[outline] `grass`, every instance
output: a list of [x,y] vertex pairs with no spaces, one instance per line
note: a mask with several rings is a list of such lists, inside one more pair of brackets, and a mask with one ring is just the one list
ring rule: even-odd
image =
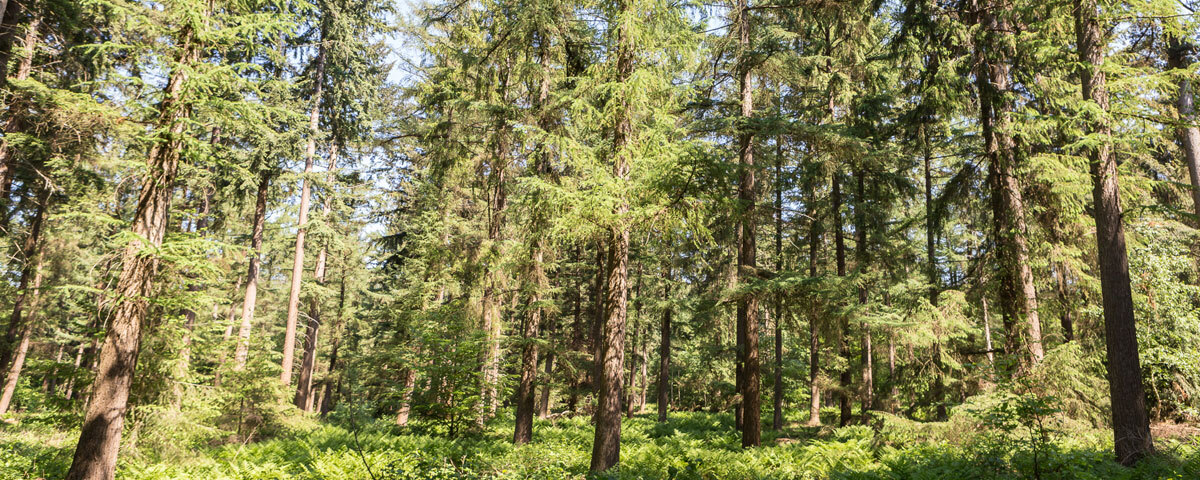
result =
[[[302,422],[271,439],[251,443],[203,446],[190,450],[160,448],[145,441],[123,449],[117,477],[125,479],[265,480],[288,479],[406,480],[467,479],[844,479],[867,480],[898,479],[1200,479],[1200,438],[1160,444],[1162,454],[1128,470],[1111,461],[1103,430],[1060,435],[1035,452],[978,431],[968,439],[962,434],[932,433],[926,423],[918,435],[900,432],[895,424],[838,428],[803,428],[796,423],[780,432],[764,432],[764,447],[743,450],[729,414],[679,412],[662,425],[648,414],[625,420],[622,433],[622,461],[618,470],[600,475],[587,476],[593,430],[586,416],[536,422],[534,443],[520,447],[511,445],[511,419],[499,418],[479,433],[454,439],[438,434],[437,426],[423,425],[400,429],[381,421],[356,428],[328,423]],[[69,465],[77,432],[55,428],[52,422],[40,422],[34,417],[0,428],[0,479],[61,478]]]

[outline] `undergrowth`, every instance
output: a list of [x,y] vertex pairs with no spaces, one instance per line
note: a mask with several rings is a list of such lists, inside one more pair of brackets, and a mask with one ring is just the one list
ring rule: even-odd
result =
[[[447,437],[436,425],[420,424],[401,429],[385,422],[296,423],[275,437],[254,442],[195,447],[188,455],[169,449],[162,453],[144,437],[141,444],[124,447],[117,476],[132,480],[275,480],[288,479],[407,480],[476,479],[857,479],[1200,479],[1200,440],[1161,442],[1160,455],[1129,469],[1113,463],[1104,431],[1048,432],[1034,439],[1004,416],[1004,409],[992,409],[993,418],[980,418],[959,410],[948,423],[916,423],[880,414],[872,424],[839,428],[805,428],[794,422],[780,432],[766,432],[763,448],[743,450],[729,414],[673,413],[668,423],[660,424],[650,415],[625,420],[622,433],[622,461],[618,470],[601,475],[587,476],[593,429],[585,416],[536,422],[534,443],[517,447],[510,443],[511,419],[498,418],[484,430],[455,438]],[[0,431],[0,479],[62,478],[69,464],[77,431],[59,429],[53,420],[27,418]],[[1025,416],[1037,405],[1019,404],[1008,409]]]

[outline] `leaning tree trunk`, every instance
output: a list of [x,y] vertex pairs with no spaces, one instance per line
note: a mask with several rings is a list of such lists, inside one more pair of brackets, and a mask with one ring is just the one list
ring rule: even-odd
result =
[[[7,371],[3,391],[0,395],[0,415],[7,413],[16,390],[29,348],[32,336],[36,326],[35,317],[36,313],[33,313],[23,327],[14,357]],[[33,293],[33,299],[30,306],[35,309],[38,305],[41,292],[42,276],[39,259],[33,261],[39,262],[34,278],[32,287]],[[60,346],[59,358],[61,358],[62,351]]]
[[237,342],[235,353],[235,371],[241,371],[245,367],[248,357],[249,343],[256,303],[258,280],[261,262],[261,253],[267,201],[271,176],[270,172],[265,166],[260,173],[252,224],[250,251],[248,257],[249,263]]
[[125,249],[108,333],[101,350],[97,372],[72,464],[66,476],[67,480],[111,480],[114,476],[124,419],[140,346],[141,327],[146,315],[158,266],[158,256],[151,253],[161,246],[169,220],[170,204],[179,163],[186,117],[190,114],[190,108],[180,100],[192,63],[197,62],[200,49],[194,41],[192,27],[188,25],[179,33],[180,59],[164,89],[155,131],[162,132],[149,153],[147,166],[132,225],[133,238]]
[[[628,261],[630,233],[624,219],[631,206],[623,198],[614,209],[614,225],[610,226],[609,250],[605,318],[601,342],[601,362],[595,423],[595,432],[590,468],[594,472],[604,471],[619,463],[620,454],[622,381],[628,292]],[[613,142],[614,161],[612,174],[616,182],[629,182],[630,160],[625,150],[633,134],[633,125],[628,100],[619,96]],[[617,29],[616,68],[617,80],[623,83],[629,80],[633,71],[633,39],[628,20],[623,19]],[[618,0],[617,17],[623,18],[631,7],[630,0]]]
[[299,314],[299,302],[301,293],[309,206],[311,187],[309,177],[313,169],[316,154],[317,138],[320,134],[320,109],[322,100],[326,58],[324,25],[322,25],[322,36],[315,62],[313,82],[314,86],[309,114],[309,134],[307,139],[302,184],[297,223],[298,227],[296,236],[287,309],[281,365],[281,381],[285,386],[290,384],[292,377],[297,326]]
[[1111,129],[1107,115],[1109,104],[1103,65],[1103,50],[1107,45],[1097,17],[1096,0],[1075,0],[1075,27],[1081,71],[1082,94],[1085,101],[1094,102],[1102,114],[1088,118],[1087,133],[1100,141],[1088,144],[1097,234],[1098,262],[1100,267],[1115,451],[1118,462],[1128,466],[1153,453],[1153,447],[1142,381],[1120,200],[1116,160],[1111,151]]
[[34,215],[30,220],[30,226],[21,248],[20,255],[24,263],[18,282],[18,288],[7,328],[0,346],[0,372],[8,369],[18,348],[19,336],[25,329],[25,324],[29,323],[23,319],[32,292],[36,296],[36,286],[32,291],[28,288],[31,279],[36,279],[38,262],[37,258],[46,214],[49,204],[51,185],[44,185],[39,188]]

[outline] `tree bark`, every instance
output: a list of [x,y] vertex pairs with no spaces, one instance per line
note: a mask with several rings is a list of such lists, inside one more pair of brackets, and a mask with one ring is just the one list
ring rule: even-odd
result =
[[670,376],[673,306],[671,302],[672,278],[672,267],[670,262],[664,262],[663,269],[664,300],[668,302],[664,308],[660,328],[660,352],[658,382],[658,392],[657,405],[659,422],[667,422],[670,406],[671,381]]
[[1084,100],[1094,102],[1104,114],[1088,119],[1087,132],[1101,140],[1088,149],[1093,185],[1098,257],[1101,280],[1115,451],[1118,462],[1128,466],[1153,453],[1153,447],[1142,381],[1120,200],[1116,160],[1111,151],[1111,130],[1107,116],[1109,101],[1103,69],[1103,50],[1107,44],[1097,17],[1096,0],[1075,0],[1075,26],[1081,73],[1081,87]]
[[[977,46],[977,53],[981,58],[981,67],[975,76],[979,91],[980,112],[985,154],[989,161],[988,180],[991,191],[995,241],[1000,271],[1002,300],[1001,306],[1006,318],[1014,319],[1009,333],[1010,351],[1017,352],[1018,339],[1024,336],[1028,357],[1022,360],[1029,367],[1035,366],[1044,357],[1036,292],[1029,260],[1024,204],[1017,162],[1016,145],[1010,133],[1012,129],[1012,104],[1007,45],[1011,45],[1012,30],[1007,19],[1003,17],[1011,8],[1007,0],[984,0],[988,3],[980,9],[978,21],[983,27],[985,38],[983,44]],[[1015,328],[1020,323],[1026,323],[1027,332],[1023,334]]]
[[[821,402],[821,395],[819,381],[820,364],[818,312],[815,307],[810,307],[809,318],[809,363],[810,417],[807,423],[808,426],[821,426],[820,412]],[[818,252],[821,241],[821,227],[819,221],[818,213],[814,207],[810,206],[809,211],[810,220],[809,239],[809,277],[816,278],[818,269]],[[815,192],[809,200],[815,202]]]
[[[756,248],[756,181],[753,150],[754,133],[748,125],[753,116],[753,96],[750,57],[750,23],[746,0],[737,0],[737,17],[740,52],[738,61],[742,124],[739,128],[739,170],[738,194],[741,211],[739,227],[740,244],[738,254],[738,279],[757,268]],[[742,424],[742,447],[760,446],[761,442],[761,412],[758,303],[758,295],[753,292],[744,292],[737,301],[738,330],[741,335],[741,347],[739,351],[742,368],[741,396]]]
[[247,362],[248,357],[249,343],[256,303],[258,278],[261,262],[261,253],[267,201],[271,178],[271,171],[264,166],[259,175],[255,206],[252,223],[252,228],[249,257],[249,263],[237,342],[235,350],[235,371],[243,370]]
[[[5,137],[0,139],[0,227],[6,228],[10,217],[7,208],[11,200],[11,188],[16,168],[12,149],[8,143],[7,136],[14,133],[20,132],[26,128],[24,109],[17,104],[27,102],[27,98],[9,97],[9,116],[3,128]],[[8,87],[7,67],[12,45],[11,39],[21,7],[19,3],[5,1],[0,3],[12,8],[0,7],[4,20],[0,28],[0,90]],[[23,54],[16,73],[16,80],[22,81],[27,79],[32,69],[32,63],[38,41],[38,32],[42,18],[41,13],[35,13],[27,24],[23,48]],[[9,19],[8,10],[16,12],[14,19]]]
[[190,114],[190,106],[182,102],[181,97],[192,64],[198,61],[199,48],[194,41],[194,30],[188,25],[182,28],[177,38],[180,49],[179,65],[173,68],[158,109],[157,131],[162,132],[150,151],[132,226],[134,237],[124,251],[122,269],[114,295],[115,301],[107,335],[100,353],[99,364],[72,464],[66,476],[66,480],[111,480],[114,476],[117,457],[129,395],[140,346],[141,327],[147,312],[159,261],[157,255],[145,253],[161,246],[169,220],[170,204],[179,163],[186,117]]
[[21,248],[20,255],[24,264],[21,271],[17,292],[7,328],[0,346],[0,371],[8,370],[16,352],[19,347],[19,337],[25,330],[25,324],[29,323],[23,317],[31,298],[37,295],[36,286],[32,291],[28,288],[31,280],[36,280],[37,276],[38,256],[45,219],[49,205],[51,186],[43,185],[39,189],[35,211],[30,221],[30,226]]
[[[1194,92],[1191,80],[1191,72],[1183,71],[1179,80],[1176,104],[1179,120],[1182,124],[1177,130],[1191,184],[1191,193],[1195,214],[1200,218],[1200,129],[1197,125],[1200,119],[1196,114],[1194,104]],[[1168,40],[1168,65],[1171,69],[1180,70],[1189,66],[1189,56],[1195,50],[1195,46],[1172,35]]]
[[[784,330],[781,325],[784,318],[784,297],[778,293],[774,294],[775,305],[775,369],[774,388],[772,392],[772,419],[770,423],[771,430],[780,431],[784,426]],[[775,209],[774,213],[775,227],[775,271],[784,271],[784,138],[778,136],[775,140]]]
[[317,56],[315,60],[313,82],[314,86],[309,114],[308,136],[306,144],[305,159],[297,224],[297,228],[289,293],[281,365],[281,381],[285,386],[290,385],[292,379],[301,289],[304,266],[305,247],[311,187],[309,177],[312,172],[316,155],[317,139],[320,135],[320,112],[325,76],[326,50],[325,43],[325,26],[322,22],[321,38]]
[[[316,366],[316,356],[322,317],[320,298],[314,295],[310,300],[309,315],[306,330],[304,349],[294,402],[297,407],[304,411],[309,412],[313,411],[313,377]],[[327,220],[331,214],[332,186],[336,180],[335,174],[339,152],[339,143],[335,141],[329,147],[329,165],[327,175],[327,182],[330,188],[325,194],[322,204],[322,212]],[[325,282],[327,257],[327,245],[322,245],[319,251],[314,270],[314,277],[319,286],[324,286]]]
[[[31,339],[36,326],[35,317],[36,313],[33,313],[23,327],[14,357],[8,368],[2,394],[0,394],[0,416],[8,412],[24,365],[29,348]],[[32,260],[38,264],[32,285],[33,299],[30,306],[34,309],[38,307],[41,293],[42,275],[40,267],[40,258]],[[61,348],[58,354],[61,358]]]
[[[630,232],[624,218],[630,208],[627,199],[621,198],[614,210],[614,223],[610,228],[605,320],[602,330],[601,364],[595,422],[596,426],[590,468],[594,472],[606,471],[620,461],[622,378],[624,357],[628,286],[628,256]],[[628,182],[631,161],[625,149],[633,134],[633,126],[628,98],[617,97],[618,103],[613,142],[613,176],[616,182]],[[618,0],[616,18],[620,19],[617,26],[616,67],[617,81],[623,83],[628,81],[633,72],[633,39],[627,15],[631,5],[629,0]]]

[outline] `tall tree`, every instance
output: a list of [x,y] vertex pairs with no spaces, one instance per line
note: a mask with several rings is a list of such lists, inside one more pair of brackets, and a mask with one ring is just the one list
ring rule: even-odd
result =
[[1146,409],[1125,238],[1116,159],[1112,151],[1112,135],[1109,117],[1109,96],[1104,69],[1104,50],[1108,44],[1099,21],[1096,0],[1075,0],[1074,5],[1076,42],[1080,67],[1082,98],[1096,108],[1084,110],[1084,120],[1089,141],[1085,143],[1093,185],[1098,259],[1101,281],[1115,452],[1118,462],[1129,466],[1154,452]]

